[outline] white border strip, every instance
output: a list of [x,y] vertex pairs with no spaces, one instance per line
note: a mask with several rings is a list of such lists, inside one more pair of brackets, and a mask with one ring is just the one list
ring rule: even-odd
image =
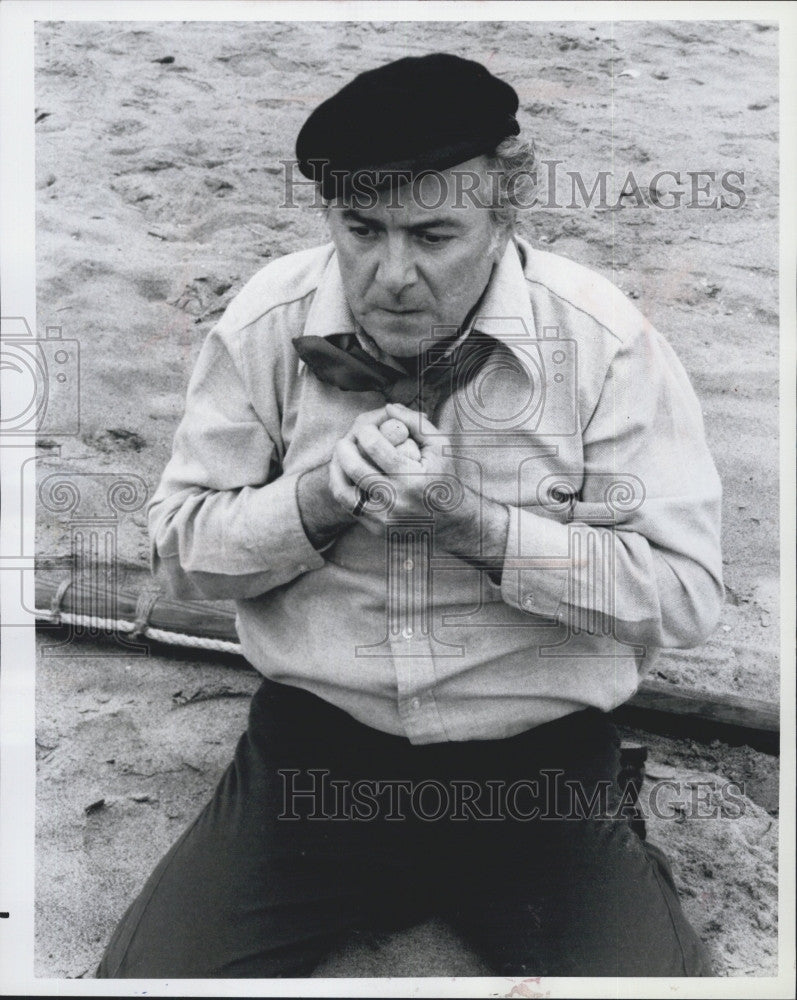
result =
[[[551,979],[536,987],[543,995],[575,997],[793,997],[795,920],[794,819],[795,756],[794,597],[794,444],[795,408],[793,379],[797,357],[797,315],[794,295],[797,255],[794,233],[797,173],[795,113],[797,89],[797,10],[789,3],[728,4],[711,2],[419,3],[302,2],[121,0],[111,3],[88,0],[4,0],[0,5],[0,114],[0,282],[3,315],[24,316],[35,332],[35,290],[33,25],[35,20],[158,21],[178,20],[267,21],[413,20],[648,21],[754,20],[779,22],[781,53],[781,215],[780,294],[781,316],[781,501],[782,733],[781,782],[780,973],[778,977],[695,980],[626,979],[618,980]],[[33,979],[34,691],[34,629],[5,626],[0,677],[0,911],[11,911],[13,919],[0,919],[0,985],[4,994],[38,995],[261,996],[508,996],[514,980],[505,979],[231,980],[130,981]],[[33,517],[20,524],[12,497],[20,496],[22,463],[34,450],[2,444],[0,462],[5,499],[0,537],[0,596],[3,621],[16,620],[21,613],[21,570],[2,571],[2,556],[33,554]],[[24,512],[34,511],[31,489],[22,499]],[[17,553],[20,526],[24,530],[23,552]]]

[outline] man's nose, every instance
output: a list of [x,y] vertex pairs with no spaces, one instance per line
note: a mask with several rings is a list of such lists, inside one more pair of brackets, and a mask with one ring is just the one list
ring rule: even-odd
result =
[[411,249],[405,240],[400,238],[392,239],[388,238],[385,242],[380,257],[377,270],[377,280],[382,287],[392,295],[397,296],[407,287],[415,283],[417,279],[415,264]]

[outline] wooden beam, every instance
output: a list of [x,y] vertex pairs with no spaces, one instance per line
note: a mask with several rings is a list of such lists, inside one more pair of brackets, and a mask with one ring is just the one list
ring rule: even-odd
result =
[[747,745],[771,754],[778,754],[780,747],[780,716],[778,704],[732,694],[699,691],[667,685],[644,679],[637,693],[626,703],[613,713],[616,721],[634,728],[681,738],[691,738],[704,743],[717,739],[732,745]]
[[[716,738],[728,743],[749,745],[770,753],[778,753],[780,725],[778,704],[743,696],[679,688],[645,679],[637,693],[613,713],[616,721],[640,729],[709,742]],[[190,602],[166,598],[161,592],[152,605],[146,620],[150,626],[168,631],[237,642],[234,613],[215,602]],[[143,588],[133,585],[118,584],[111,578],[99,583],[96,577],[77,577],[62,594],[59,604],[61,611],[131,621],[136,620],[141,592],[155,592],[156,587]],[[37,571],[35,587],[37,609],[48,612],[63,580],[70,580],[69,575]]]

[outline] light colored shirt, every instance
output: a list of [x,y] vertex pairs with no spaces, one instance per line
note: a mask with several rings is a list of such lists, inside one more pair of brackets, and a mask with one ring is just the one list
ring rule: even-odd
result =
[[290,341],[299,336],[358,331],[345,298],[336,254],[331,244],[287,256],[263,268],[240,292],[205,342],[193,373],[170,461],[149,507],[154,569],[167,575],[176,597],[236,600],[238,633],[247,659],[264,675],[314,693],[377,729],[423,743],[507,737],[590,705],[608,711],[632,696],[656,648],[697,646],[715,626],[721,603],[720,484],[705,442],[701,411],[686,374],[668,344],[613,284],[581,266],[515,239],[494,271],[472,325],[500,342],[486,365],[446,401],[435,420],[450,439],[457,477],[474,491],[507,506],[510,526],[499,585],[485,572],[435,545],[432,509],[427,523],[391,525],[386,540],[354,523],[321,553],[307,539],[296,500],[300,474],[324,462],[360,412],[384,405],[377,392],[345,392],[318,380],[300,361]]

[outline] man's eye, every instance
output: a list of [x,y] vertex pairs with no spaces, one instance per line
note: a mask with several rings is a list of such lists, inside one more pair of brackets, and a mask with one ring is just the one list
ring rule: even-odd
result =
[[348,228],[351,233],[359,238],[368,238],[373,235],[374,231],[365,226],[354,226]]
[[422,243],[431,246],[440,245],[448,241],[451,237],[432,233],[419,233],[418,236]]

